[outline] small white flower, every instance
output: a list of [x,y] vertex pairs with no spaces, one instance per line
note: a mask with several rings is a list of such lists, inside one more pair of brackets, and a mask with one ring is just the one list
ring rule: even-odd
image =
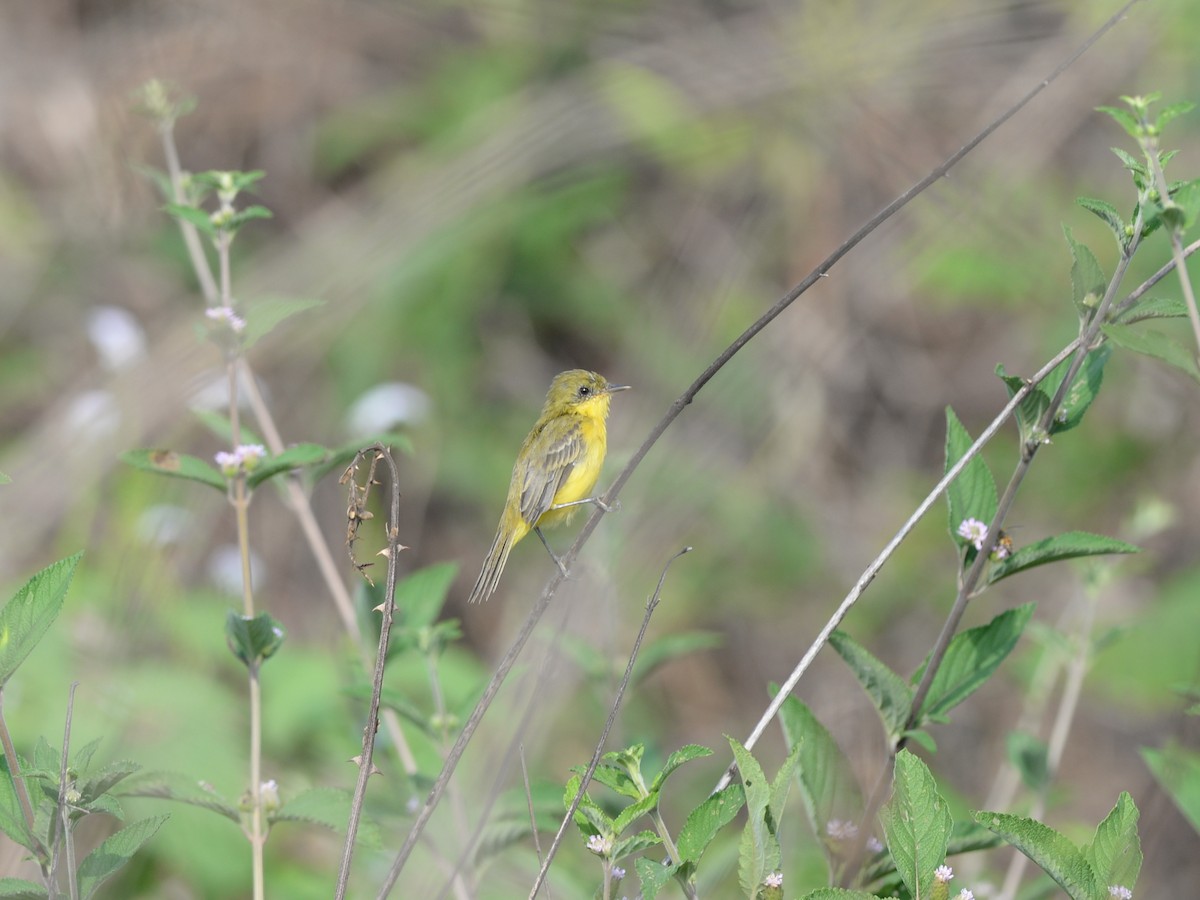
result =
[[973,545],[977,551],[981,548],[983,539],[987,531],[987,524],[975,518],[967,518],[959,526],[957,530],[958,535]]
[[880,840],[874,836],[867,838],[866,847],[871,853],[878,853],[884,851],[884,846]]
[[601,835],[596,834],[589,837],[587,844],[587,849],[596,854],[604,857],[612,851],[612,840]]
[[246,326],[246,321],[232,307],[226,306],[206,308],[205,314],[208,319],[218,325],[223,325],[236,334],[243,332]]
[[626,870],[619,866],[614,866],[612,869],[612,875],[613,879],[618,880],[624,878],[626,874]]
[[1119,885],[1111,885],[1108,889],[1109,895],[1117,900],[1132,900],[1133,894],[1129,888]]
[[951,867],[943,864],[935,869],[935,879],[939,882],[944,884],[949,882],[953,877],[953,871]]
[[779,871],[768,874],[763,883],[764,886],[769,887],[782,887],[783,881],[783,874]]
[[964,888],[962,889],[957,897],[957,900],[975,900],[973,892],[969,890]]
[[826,830],[827,835],[835,840],[850,840],[855,838],[858,833],[858,826],[852,822],[836,819],[832,819],[827,823]]

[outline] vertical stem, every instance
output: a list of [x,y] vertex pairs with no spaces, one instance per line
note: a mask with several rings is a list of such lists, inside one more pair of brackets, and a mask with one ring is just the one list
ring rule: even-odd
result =
[[[70,900],[79,900],[79,894],[73,838],[70,820],[70,805],[68,799],[69,789],[67,779],[70,739],[74,697],[78,682],[73,682],[70,687],[64,729],[64,734],[60,757],[59,790],[58,802],[59,826],[61,830],[61,845],[66,857],[68,891]],[[51,869],[51,882],[57,885],[58,843],[57,841]]]
[[[40,844],[35,834],[35,817],[24,778],[21,774],[19,760],[8,728],[2,712],[3,688],[0,688],[0,739],[11,779],[21,807],[29,835],[34,843]],[[41,858],[44,853],[44,847],[39,854],[39,860],[45,874],[45,860]]]

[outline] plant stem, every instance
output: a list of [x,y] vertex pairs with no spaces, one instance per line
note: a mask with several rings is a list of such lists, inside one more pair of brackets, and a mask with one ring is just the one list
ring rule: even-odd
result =
[[57,871],[60,845],[65,853],[67,870],[66,875],[70,900],[79,900],[78,880],[75,859],[75,851],[70,820],[70,804],[67,797],[69,789],[67,779],[70,739],[73,710],[74,697],[78,682],[71,682],[65,719],[63,742],[60,755],[59,789],[57,806],[61,843],[56,840],[51,870],[51,883],[57,885],[58,879]]
[[30,840],[38,849],[36,854],[44,876],[49,876],[47,851],[35,834],[36,821],[24,777],[21,774],[19,759],[3,714],[3,688],[0,686],[0,738],[10,777],[20,805]]
[[[1182,228],[1178,226],[1168,229],[1173,261],[1185,301],[1198,352],[1200,352],[1200,314],[1187,270],[1184,251],[1181,238]],[[1159,196],[1159,204],[1164,207],[1171,203],[1169,187],[1159,155],[1157,137],[1148,136],[1142,139],[1143,150],[1149,162]],[[1150,125],[1145,120],[1143,114],[1143,127]]]

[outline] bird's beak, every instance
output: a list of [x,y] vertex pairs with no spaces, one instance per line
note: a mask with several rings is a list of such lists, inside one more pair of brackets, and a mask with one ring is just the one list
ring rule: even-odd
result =
[[606,393],[613,393],[617,392],[631,389],[632,386],[628,385],[617,385],[609,384],[606,389]]

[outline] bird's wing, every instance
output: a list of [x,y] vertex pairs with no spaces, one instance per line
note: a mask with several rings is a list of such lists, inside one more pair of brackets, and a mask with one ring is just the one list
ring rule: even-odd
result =
[[532,526],[552,506],[554,497],[570,475],[576,463],[583,454],[584,440],[581,423],[576,422],[564,429],[558,419],[558,428],[543,428],[534,438],[530,446],[528,455],[529,463],[525,471],[521,490],[520,511],[522,518]]

